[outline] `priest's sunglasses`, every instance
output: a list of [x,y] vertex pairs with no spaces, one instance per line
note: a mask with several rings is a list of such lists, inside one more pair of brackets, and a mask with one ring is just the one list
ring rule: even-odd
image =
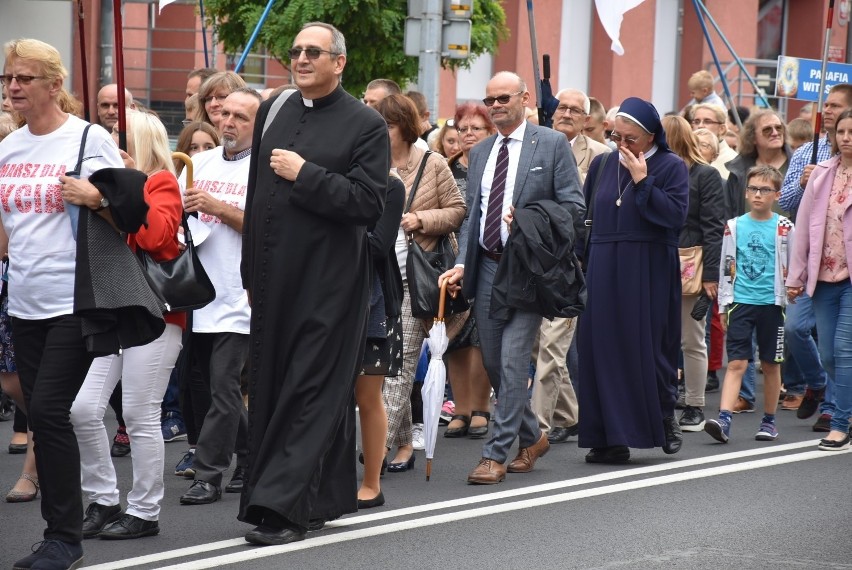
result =
[[774,188],[770,187],[760,187],[752,185],[747,185],[746,189],[749,194],[755,195],[771,195],[779,191]]
[[5,86],[10,86],[13,80],[16,80],[19,85],[24,86],[29,85],[33,80],[38,79],[45,79],[46,76],[15,75],[14,75],[7,74],[0,76],[0,82]]
[[497,101],[502,105],[508,104],[512,97],[521,94],[525,91],[519,91],[514,93],[501,95],[496,97],[485,97],[482,101],[486,107],[492,107]]
[[309,60],[315,60],[319,58],[321,54],[326,53],[332,56],[340,55],[336,52],[330,51],[315,47],[309,47],[305,48],[295,47],[289,50],[289,55],[292,60],[297,60],[301,55],[303,51]]

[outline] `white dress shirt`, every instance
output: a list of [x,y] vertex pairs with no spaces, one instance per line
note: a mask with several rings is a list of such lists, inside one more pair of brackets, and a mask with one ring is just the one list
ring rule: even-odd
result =
[[[527,123],[525,119],[508,137],[507,147],[509,158],[507,177],[504,192],[501,219],[508,213],[513,201],[514,186]],[[496,168],[497,156],[504,137],[499,133],[494,142],[483,172],[480,191],[481,197],[481,209],[479,235],[479,244],[484,247],[483,238],[490,194]],[[501,242],[505,245],[509,235],[508,227],[505,221],[501,221]]]

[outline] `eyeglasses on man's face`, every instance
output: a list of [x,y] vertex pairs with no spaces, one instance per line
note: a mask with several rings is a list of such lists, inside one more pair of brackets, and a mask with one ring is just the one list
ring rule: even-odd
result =
[[556,113],[561,114],[569,113],[573,117],[581,117],[587,114],[584,110],[576,107],[572,107],[567,105],[559,105],[556,109]]
[[747,192],[752,195],[769,195],[773,194],[778,191],[775,188],[763,186],[764,187],[760,187],[752,185],[748,185],[746,188]]
[[306,56],[309,60],[316,60],[324,53],[334,56],[339,55],[337,52],[330,51],[315,47],[309,47],[305,48],[297,47],[292,47],[288,53],[292,61],[293,60],[297,60],[301,55],[304,52]]
[[772,136],[772,133],[777,131],[780,135],[784,133],[785,128],[783,124],[779,124],[775,125],[770,125],[765,127],[761,129],[761,133],[766,137]]
[[508,104],[512,97],[523,93],[523,91],[519,91],[514,93],[501,95],[496,97],[486,97],[482,100],[485,106],[492,107],[497,101],[502,105]]
[[33,80],[40,79],[46,79],[46,76],[17,75],[8,74],[0,76],[0,80],[4,86],[10,86],[13,80],[17,81],[18,85],[25,86],[30,85]]

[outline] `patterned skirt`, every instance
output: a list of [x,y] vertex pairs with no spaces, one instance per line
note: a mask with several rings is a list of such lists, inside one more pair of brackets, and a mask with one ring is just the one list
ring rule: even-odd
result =
[[12,334],[11,319],[8,313],[8,295],[3,294],[0,303],[0,373],[10,373],[17,372],[13,342],[12,341]]
[[360,375],[385,376],[394,377],[398,375],[402,367],[403,338],[401,316],[387,317],[387,335],[386,339],[368,338],[366,343]]

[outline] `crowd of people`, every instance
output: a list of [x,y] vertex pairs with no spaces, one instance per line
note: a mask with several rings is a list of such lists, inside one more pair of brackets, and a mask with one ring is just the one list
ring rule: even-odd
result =
[[[104,85],[97,94],[98,125],[80,120],[81,104],[62,86],[68,74],[55,47],[25,38],[4,45],[0,126],[0,251],[5,253],[0,315],[0,387],[17,405],[9,452],[25,455],[20,478],[6,495],[7,502],[30,502],[41,494],[44,540],[14,568],[75,568],[83,561],[83,538],[132,539],[158,534],[167,442],[187,441],[187,450],[172,472],[191,481],[180,504],[209,505],[226,493],[241,493],[238,519],[253,526],[244,538],[257,546],[295,542],[342,515],[383,505],[382,476],[412,470],[423,441],[423,406],[416,380],[431,320],[415,316],[411,287],[418,276],[408,252],[448,246],[456,260],[437,279],[470,307],[447,318],[445,437],[484,440],[466,482],[486,486],[532,470],[552,446],[576,436],[588,463],[627,463],[631,448],[661,448],[667,455],[681,451],[685,432],[704,432],[721,443],[729,441],[733,415],[755,411],[756,374],[763,373],[764,405],[755,440],[775,441],[777,408],[816,419],[820,451],[849,449],[852,406],[852,287],[846,254],[852,231],[846,208],[852,187],[852,84],[835,85],[826,99],[816,165],[801,117],[786,124],[774,109],[726,109],[704,70],[689,78],[690,104],[662,117],[650,102],[632,96],[611,109],[576,88],[559,90],[551,129],[537,125],[527,84],[513,71],[499,71],[488,81],[481,101],[463,102],[441,126],[433,123],[424,96],[383,78],[369,83],[360,101],[345,91],[340,80],[347,62],[345,37],[329,23],[304,25],[289,53],[294,84],[257,92],[233,71],[191,70],[186,81],[186,116],[175,149],[192,157],[192,176],[170,149],[168,133],[159,118],[126,90],[127,148],[119,149],[117,85]],[[192,311],[173,310],[154,293],[137,260],[140,254],[165,263],[185,251],[184,228],[191,228],[197,255],[216,292],[214,301]],[[112,458],[130,454],[134,477],[123,508]],[[546,254],[558,262],[534,280],[532,259]],[[722,388],[719,415],[708,418],[705,395]],[[119,428],[110,441],[103,421],[111,405]],[[718,378],[726,348],[728,361],[724,381]],[[356,442],[356,403],[362,440]]]

